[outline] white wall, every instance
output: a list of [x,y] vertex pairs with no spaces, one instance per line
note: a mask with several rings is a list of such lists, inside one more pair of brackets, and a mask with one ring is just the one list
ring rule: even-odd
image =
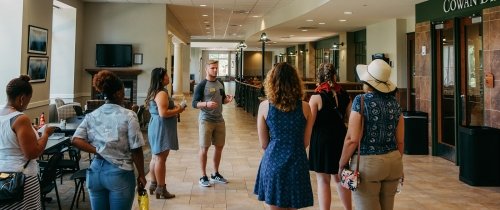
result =
[[[137,98],[138,104],[142,104],[149,86],[151,70],[157,67],[161,67],[165,66],[167,40],[166,5],[162,4],[144,4],[122,3],[85,3],[84,25],[85,43],[83,57],[83,64],[84,68],[95,68],[95,45],[99,43],[119,44],[133,44],[133,49],[134,53],[143,53],[143,64],[130,67],[134,69],[141,69],[144,71],[138,77],[138,83]],[[91,74],[83,73],[82,90],[88,91],[86,96],[90,96],[91,84]]]
[[406,69],[406,31],[406,20],[398,19],[393,19],[370,25],[366,27],[367,32],[367,42],[366,46],[367,52],[367,61],[371,61],[371,55],[377,53],[384,53],[386,57],[388,57],[392,63],[392,71],[390,80],[400,87],[406,87],[406,80],[401,76],[405,75]]
[[202,58],[202,52],[201,48],[191,48],[190,53],[190,68],[189,73],[195,75],[195,82],[198,83],[203,79],[201,76],[201,71],[202,71],[201,67],[200,58]]
[[21,72],[21,49],[23,26],[22,22],[23,12],[23,1],[0,0],[0,47],[0,69],[1,75],[0,80],[0,89],[4,90],[0,92],[0,104],[6,104],[7,98],[5,91],[5,87],[11,79],[18,77]]
[[[54,99],[58,97],[63,99],[67,102],[72,102],[75,97],[75,87],[74,80],[70,78],[75,78],[75,62],[76,24],[76,9],[62,3],[58,3],[59,8],[54,8],[53,13],[52,38],[51,69],[50,78],[51,76],[50,85],[50,98]],[[61,78],[67,78],[69,79],[59,79]]]

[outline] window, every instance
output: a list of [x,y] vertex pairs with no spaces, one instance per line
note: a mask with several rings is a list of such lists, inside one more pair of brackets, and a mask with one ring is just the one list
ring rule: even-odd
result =
[[219,61],[219,65],[218,76],[229,76],[229,53],[227,52],[210,52],[208,57],[209,57],[210,60],[217,60]]

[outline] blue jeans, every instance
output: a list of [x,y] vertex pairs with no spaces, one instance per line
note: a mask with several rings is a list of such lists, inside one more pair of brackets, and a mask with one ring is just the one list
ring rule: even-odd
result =
[[134,172],[121,169],[114,165],[102,159],[95,158],[92,163],[89,169],[87,170],[86,183],[89,193],[92,209],[109,210],[126,210],[132,208],[133,201],[135,194],[135,187],[136,185]]

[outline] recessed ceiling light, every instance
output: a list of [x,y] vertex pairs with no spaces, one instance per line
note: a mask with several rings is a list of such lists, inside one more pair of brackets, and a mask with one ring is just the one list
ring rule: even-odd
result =
[[202,23],[209,23],[209,21],[205,21]]
[[305,32],[309,30],[306,29],[302,29],[301,31]]
[[296,35],[291,34],[293,35],[289,35],[290,37],[294,37]]
[[309,22],[313,22],[315,20],[309,19],[305,21]]
[[210,32],[208,31],[205,33],[210,34]]
[[254,15],[254,16],[251,17],[257,18],[261,16]]
[[351,15],[353,13],[349,11],[345,11],[344,14],[349,15]]
[[210,29],[210,27],[206,27],[205,29]]
[[348,20],[343,19],[340,19],[339,22],[346,22]]
[[201,15],[204,17],[208,17],[208,15],[206,14]]
[[276,44],[279,43],[275,41],[271,43]]
[[321,22],[317,24],[323,25],[327,23]]
[[232,35],[234,36],[238,34],[234,33]]
[[199,5],[202,7],[206,7],[208,5],[203,4]]

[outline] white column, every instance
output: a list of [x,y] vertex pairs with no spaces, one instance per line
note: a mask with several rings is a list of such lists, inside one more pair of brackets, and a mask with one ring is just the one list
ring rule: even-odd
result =
[[174,40],[174,73],[173,78],[174,76],[173,83],[174,90],[173,92],[173,96],[183,95],[182,86],[182,55],[182,47],[180,42],[175,42]]

